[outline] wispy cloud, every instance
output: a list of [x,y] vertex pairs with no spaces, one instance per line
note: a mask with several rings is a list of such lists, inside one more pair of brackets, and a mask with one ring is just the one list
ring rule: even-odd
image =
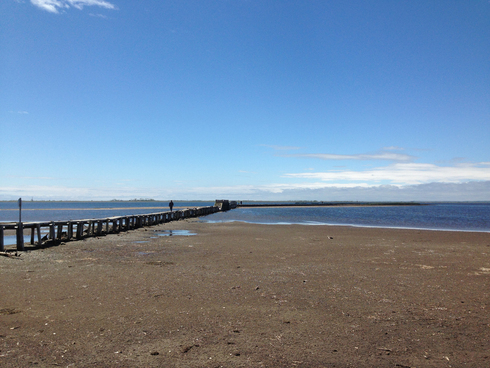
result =
[[59,180],[59,178],[51,177],[45,177],[39,176],[35,177],[29,176],[21,176],[5,175],[6,178],[20,179],[23,180]]
[[326,153],[324,154],[320,153],[316,154],[298,154],[282,155],[285,157],[314,158],[324,160],[366,160],[364,161],[373,160],[382,160],[404,162],[412,161],[416,158],[410,155],[391,152],[378,152],[380,153],[360,154],[353,154],[349,155],[341,154],[330,154]]
[[402,185],[412,185],[433,182],[438,182],[457,183],[476,180],[479,181],[486,181],[490,180],[490,167],[484,164],[465,164],[454,166],[439,166],[432,164],[404,163],[398,163],[383,167],[379,167],[374,169],[362,171],[347,170],[343,171],[334,171],[311,173],[293,173],[284,175],[284,177],[292,178],[313,179],[329,182],[350,182],[361,183],[375,185],[385,184]]
[[9,111],[9,113],[16,114],[23,114],[21,115],[29,114],[29,112],[25,111]]
[[32,4],[40,8],[49,12],[58,13],[62,10],[72,7],[82,10],[84,6],[96,6],[108,9],[116,9],[115,5],[107,1],[101,0],[31,0]]
[[102,186],[94,187],[71,186],[57,185],[22,185],[18,186],[0,186],[0,200],[9,200],[16,199],[20,197],[39,199],[68,200],[108,200],[116,198],[120,199],[145,198],[170,198],[171,191],[160,188],[144,188],[127,185],[125,186],[114,186],[106,187]]
[[244,185],[200,187],[187,187],[183,185],[172,188],[156,187],[152,188],[130,187],[93,187],[39,186],[34,185],[9,187],[0,187],[0,200],[10,200],[22,197],[40,199],[75,200],[109,200],[115,198],[121,199],[144,198],[191,200],[197,199],[210,200],[218,198],[261,200],[334,200],[397,201],[401,200],[434,201],[490,201],[490,180],[485,181],[473,181],[457,183],[431,183],[401,186],[393,185],[375,185],[363,183],[350,183],[342,184],[321,182],[288,184],[281,183],[265,185]]
[[93,17],[97,17],[105,19],[109,18],[108,17],[102,14],[98,14],[90,13],[88,14]]
[[390,146],[388,147],[384,147],[383,150],[387,150],[389,151],[396,150],[403,151],[404,149],[405,148],[394,146]]
[[401,187],[397,186],[389,185],[367,186],[363,185],[353,186],[341,186],[331,185],[315,188],[285,188],[281,191],[270,192],[261,190],[251,191],[247,195],[235,196],[237,198],[263,200],[315,200],[338,201],[490,201],[490,181],[472,181],[474,182],[454,183],[431,183],[416,185],[410,185]]

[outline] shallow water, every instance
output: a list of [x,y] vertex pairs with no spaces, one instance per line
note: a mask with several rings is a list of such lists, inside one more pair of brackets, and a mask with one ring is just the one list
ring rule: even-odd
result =
[[188,230],[155,230],[155,233],[159,235],[157,236],[192,236],[197,234],[195,233],[191,232]]
[[[154,230],[156,236],[149,238],[156,239],[160,237],[175,236],[192,236],[198,234],[188,231],[190,230]],[[8,235],[4,237],[4,246],[12,245],[16,245],[16,235]],[[24,235],[24,241],[25,245],[30,245],[30,241],[31,237],[30,235]],[[135,244],[148,243],[149,241],[142,240],[140,241],[134,241]],[[47,235],[48,231],[41,232],[41,236]],[[35,237],[35,241],[37,241],[37,234]]]
[[281,207],[259,208],[239,208],[231,211],[212,214],[202,219],[208,222],[223,222],[238,221],[265,224],[292,224],[315,225],[345,225],[365,227],[396,228],[441,230],[474,231],[490,232],[490,203],[440,203],[416,206],[340,207]]

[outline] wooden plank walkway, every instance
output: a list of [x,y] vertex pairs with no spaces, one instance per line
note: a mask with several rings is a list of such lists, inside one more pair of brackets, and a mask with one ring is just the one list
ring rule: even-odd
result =
[[[24,251],[24,232],[30,230],[30,244],[40,247],[47,243],[52,243],[64,241],[79,240],[86,237],[110,234],[168,222],[183,219],[208,215],[220,211],[222,207],[216,206],[209,206],[207,207],[202,207],[156,213],[111,217],[99,219],[87,219],[81,220],[15,223],[0,223],[0,251],[5,251],[5,247],[4,240],[5,230],[14,230],[16,234],[16,247],[18,251]],[[42,238],[43,232],[47,234]],[[45,231],[41,231],[44,227]],[[35,240],[37,236],[37,243]]]

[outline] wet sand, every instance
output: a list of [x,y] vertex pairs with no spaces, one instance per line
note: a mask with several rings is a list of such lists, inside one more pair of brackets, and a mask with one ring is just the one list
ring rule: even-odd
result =
[[[54,247],[21,253],[20,257],[0,257],[0,366],[5,367],[413,367],[490,367],[490,233],[481,233],[380,229],[327,226],[228,224],[206,224],[194,219],[174,222],[120,234],[71,242]],[[160,236],[155,230],[189,230],[197,236]]]

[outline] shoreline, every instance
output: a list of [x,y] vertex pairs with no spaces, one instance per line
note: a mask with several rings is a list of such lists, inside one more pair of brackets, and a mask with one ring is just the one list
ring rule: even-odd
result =
[[361,202],[357,203],[353,202],[341,202],[339,203],[279,203],[275,204],[271,203],[267,204],[238,204],[236,208],[263,208],[286,207],[298,207],[302,208],[309,207],[375,207],[408,206],[423,206],[430,205],[430,203],[406,202]]
[[[361,225],[353,224],[340,224],[318,223],[268,223],[252,222],[241,220],[212,221],[200,220],[204,223],[215,224],[224,223],[222,224],[233,223],[240,223],[254,225],[286,226],[292,226],[296,225],[301,226],[314,226],[337,227],[348,227],[364,229],[395,230],[425,231],[442,232],[450,232],[459,233],[457,232],[467,233],[490,234],[490,230],[472,230],[450,229],[420,228],[380,226]],[[4,250],[7,251],[16,251],[15,246],[16,244],[16,230],[5,229],[4,232],[5,246],[15,247],[14,248]],[[30,237],[30,229],[24,229],[25,244],[29,247],[33,246],[28,242],[27,237]],[[151,230],[153,226],[145,227],[149,230]],[[41,233],[44,234],[48,234],[48,230]],[[12,240],[9,243],[6,239]],[[102,237],[106,236],[105,234],[100,236]]]
[[[5,367],[60,365],[122,367],[294,367],[412,367],[489,366],[490,355],[490,234],[481,233],[293,225],[275,226],[241,223],[210,223],[189,219],[107,236],[87,239],[23,253],[18,257],[0,257],[4,290],[0,306],[0,364]],[[193,236],[163,236],[163,230],[189,230]]]
[[[490,234],[490,230],[473,230],[451,229],[422,228],[379,226],[348,224],[311,223],[268,223],[252,222],[241,220],[221,220],[215,221],[199,220],[205,223],[213,224],[240,223],[254,225],[286,226],[298,225],[299,226],[314,226],[337,227],[348,227],[364,229],[397,230],[423,231],[446,232],[452,232],[456,233],[460,232],[465,233],[469,233]],[[15,247],[16,243],[16,231],[7,229],[4,230],[5,246]],[[30,229],[24,229],[24,238],[30,237]],[[6,251],[14,251],[17,249],[13,248],[11,249],[6,249]],[[25,239],[25,244],[31,247],[31,246]],[[146,228],[151,231],[152,226]],[[10,242],[7,241],[7,237],[9,237]],[[47,234],[46,230],[43,234]],[[106,236],[105,234],[100,236]]]
[[350,224],[338,224],[313,222],[309,223],[290,223],[286,222],[266,223],[256,222],[241,220],[223,220],[211,221],[203,220],[203,222],[211,223],[235,223],[233,222],[241,223],[261,225],[281,226],[286,225],[312,226],[343,227],[363,228],[370,229],[396,229],[403,230],[426,231],[437,231],[458,232],[481,233],[490,233],[490,230],[476,230],[454,229],[421,228],[413,227],[405,227],[383,226],[366,225]]
[[[96,211],[105,210],[124,210],[155,209],[168,209],[168,206],[157,206],[153,207],[101,207],[75,208],[77,207],[71,208],[23,208],[22,211],[79,211],[88,211],[92,210]],[[0,211],[19,211],[18,207],[11,209],[0,209]],[[176,209],[185,209],[190,208],[187,206],[175,206],[172,208]]]

